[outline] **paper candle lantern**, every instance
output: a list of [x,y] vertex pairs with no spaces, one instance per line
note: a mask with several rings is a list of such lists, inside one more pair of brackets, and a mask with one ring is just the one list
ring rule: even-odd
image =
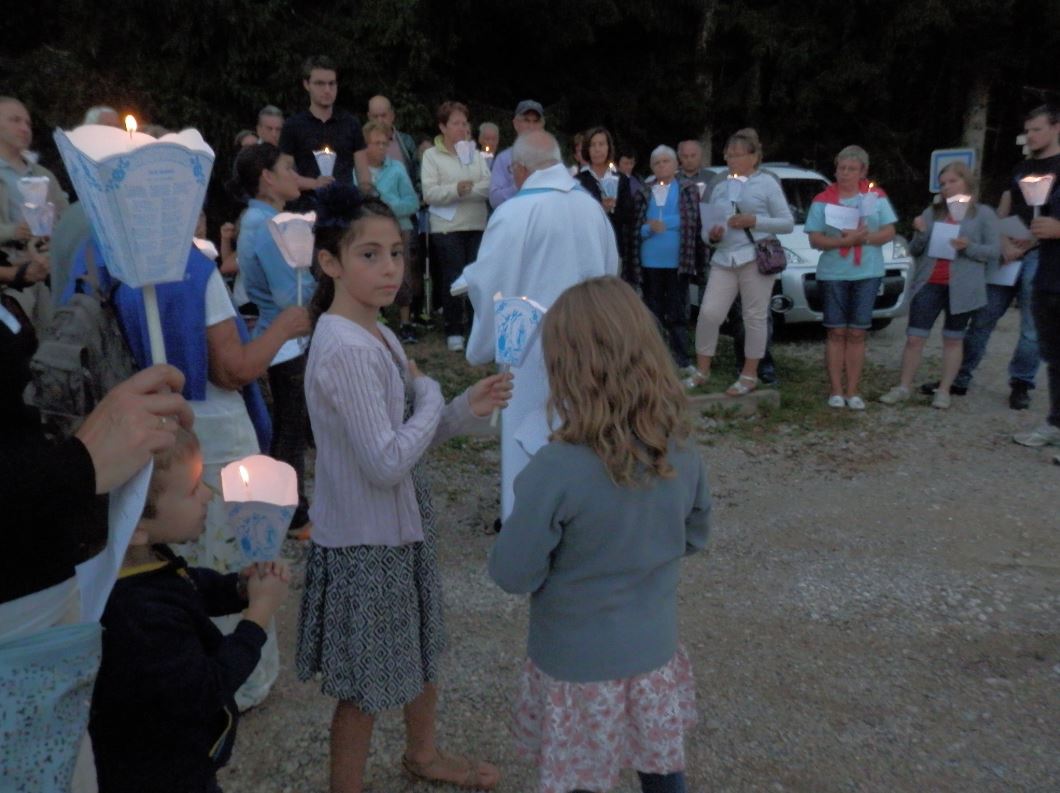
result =
[[333,176],[333,171],[337,155],[326,146],[321,150],[313,151],[321,176],[329,177]]
[[618,176],[613,173],[609,172],[600,181],[601,191],[604,198],[617,199],[619,180]]
[[961,194],[953,196],[947,199],[947,205],[950,216],[958,223],[962,222],[965,217],[972,198],[968,195]]
[[859,203],[860,217],[870,217],[875,214],[879,198],[879,194],[874,191],[875,184],[870,182],[866,193],[860,195]]
[[699,195],[700,200],[702,201],[705,195],[706,183],[701,181],[694,182]]
[[47,201],[47,196],[50,179],[44,175],[36,177],[23,177],[19,179],[19,188],[22,199],[22,213],[26,222],[34,236],[43,237],[50,236],[55,218],[55,205]]
[[1029,175],[1020,179],[1019,185],[1027,205],[1034,208],[1033,214],[1036,219],[1040,214],[1040,208],[1046,204],[1054,182],[1054,175],[1050,173],[1042,175]]
[[657,183],[653,185],[651,190],[656,207],[660,208],[665,206],[670,189],[670,183]]
[[90,222],[110,274],[130,287],[142,287],[150,334],[153,363],[165,362],[154,285],[182,280],[188,256],[188,241],[193,238],[215,156],[198,131],[189,129],[157,139],[135,131],[134,121],[127,132],[108,126],[86,124],[71,131],[55,130],[54,137],[65,165]]
[[[503,371],[508,371],[513,366],[521,366],[529,350],[536,340],[546,309],[535,301],[527,297],[515,297],[505,298],[499,292],[494,295],[494,315],[495,359]],[[495,426],[499,414],[499,410],[494,410],[490,423]]]
[[234,533],[238,550],[248,563],[276,560],[279,555],[283,540],[298,502],[297,479],[294,469],[288,464],[264,455],[253,455],[226,465],[221,471],[221,483],[227,520]]
[[308,269],[312,263],[314,244],[313,226],[316,219],[315,211],[306,214],[280,213],[267,221],[269,232],[287,264],[295,270],[297,285],[297,303],[302,306],[302,277],[299,270]]
[[455,146],[457,155],[462,165],[467,166],[471,164],[476,147],[474,141],[462,140],[457,142]]
[[47,194],[50,181],[49,177],[45,176],[39,176],[35,177],[23,177],[19,179],[19,189],[24,203],[36,206],[44,205],[47,201]]

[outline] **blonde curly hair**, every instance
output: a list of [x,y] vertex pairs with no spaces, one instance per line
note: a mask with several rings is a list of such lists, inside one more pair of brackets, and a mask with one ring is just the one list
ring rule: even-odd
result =
[[588,280],[566,290],[546,313],[542,328],[542,345],[551,390],[547,408],[550,425],[557,415],[561,423],[550,439],[589,447],[601,458],[612,480],[619,485],[633,485],[655,476],[670,478],[675,472],[666,455],[670,439],[684,440],[689,433],[686,398],[654,318],[632,289],[619,278],[608,276]]

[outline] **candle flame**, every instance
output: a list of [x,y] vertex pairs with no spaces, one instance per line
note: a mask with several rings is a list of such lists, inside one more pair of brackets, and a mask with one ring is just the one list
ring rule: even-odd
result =
[[125,117],[125,125],[128,132],[131,135],[138,130],[137,122],[134,116],[130,114]]
[[325,146],[323,150],[324,154],[328,154],[332,153],[328,146]]
[[871,181],[870,181],[868,185],[868,189],[871,190],[875,188],[875,183]]
[[245,486],[249,487],[249,481],[250,477],[247,468],[241,464],[238,468],[240,476]]

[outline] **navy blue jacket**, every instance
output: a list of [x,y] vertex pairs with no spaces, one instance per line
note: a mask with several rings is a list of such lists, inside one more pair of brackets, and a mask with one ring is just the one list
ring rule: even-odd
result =
[[247,603],[236,594],[237,574],[224,575],[204,568],[190,568],[163,545],[155,548],[166,561],[120,577],[103,614],[103,657],[92,700],[90,729],[101,792],[110,793],[198,793],[212,789],[216,772],[230,759],[239,714],[233,696],[257,664],[267,636],[259,625],[243,619],[232,634],[223,635],[209,618],[241,611]]

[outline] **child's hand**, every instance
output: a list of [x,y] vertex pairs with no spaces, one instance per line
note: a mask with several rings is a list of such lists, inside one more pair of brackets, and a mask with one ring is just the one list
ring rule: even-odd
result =
[[470,388],[468,394],[470,409],[475,416],[482,418],[491,414],[494,409],[502,409],[506,407],[511,397],[513,388],[512,383],[513,376],[509,371],[485,377]]
[[265,630],[270,620],[284,600],[288,590],[288,581],[282,577],[270,573],[264,576],[254,574],[250,575],[247,581],[247,590],[249,605],[245,613],[246,619],[255,622]]
[[290,581],[290,569],[288,563],[282,559],[268,562],[260,562],[255,565],[256,570],[259,577],[264,578],[268,576],[276,576],[288,584]]

